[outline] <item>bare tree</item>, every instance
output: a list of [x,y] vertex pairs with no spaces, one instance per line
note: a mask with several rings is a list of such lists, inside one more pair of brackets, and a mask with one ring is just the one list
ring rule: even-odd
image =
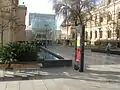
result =
[[4,36],[4,31],[8,30],[10,26],[10,30],[14,30],[12,29],[16,30],[15,29],[18,24],[17,21],[18,19],[15,14],[15,13],[17,6],[17,2],[16,4],[15,0],[10,1],[12,0],[8,1],[11,3],[6,5],[2,4],[6,1],[0,1],[0,5],[1,3],[0,8],[0,13],[1,25],[0,23],[1,31],[0,29],[1,33],[0,31],[1,35],[1,45],[3,48],[4,38],[3,39]]

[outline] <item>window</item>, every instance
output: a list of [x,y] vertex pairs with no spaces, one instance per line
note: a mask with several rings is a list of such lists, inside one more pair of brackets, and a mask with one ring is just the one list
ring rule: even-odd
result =
[[72,32],[72,39],[76,38],[75,37],[75,32]]
[[87,30],[85,36],[86,34],[86,41],[88,38],[88,33]]
[[111,38],[111,31],[107,31],[108,38]]
[[111,0],[108,0],[108,3],[106,4],[110,4],[111,2]]
[[101,38],[103,37],[103,31],[100,30],[99,33],[100,36],[98,37]]
[[100,23],[103,22],[103,18],[104,17],[100,16]]
[[95,15],[95,21],[97,19],[97,15]]
[[118,14],[118,19],[120,19],[120,11]]
[[91,20],[93,20],[93,16],[91,14],[90,19]]
[[109,14],[107,16],[107,21],[108,21],[112,20],[112,16],[113,15]]
[[97,38],[97,31],[95,31],[95,38]]
[[95,24],[96,26],[97,19],[97,15],[95,15]]
[[90,39],[92,39],[92,31],[90,31]]

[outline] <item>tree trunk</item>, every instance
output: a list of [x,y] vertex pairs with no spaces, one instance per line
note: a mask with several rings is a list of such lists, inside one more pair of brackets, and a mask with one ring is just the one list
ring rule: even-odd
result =
[[1,47],[3,47],[3,29],[1,32]]

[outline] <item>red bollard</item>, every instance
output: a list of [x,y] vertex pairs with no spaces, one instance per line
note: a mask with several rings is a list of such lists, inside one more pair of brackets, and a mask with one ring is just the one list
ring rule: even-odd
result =
[[80,52],[80,48],[78,48],[76,49],[75,62],[74,69],[77,70],[79,70],[79,65],[81,56],[79,55],[81,55]]
[[80,48],[77,48],[76,53],[75,60],[76,62],[80,62],[80,54],[81,56],[80,52]]

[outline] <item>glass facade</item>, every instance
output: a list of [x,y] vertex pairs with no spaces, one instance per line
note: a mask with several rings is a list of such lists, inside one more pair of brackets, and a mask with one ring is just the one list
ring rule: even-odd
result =
[[[32,31],[33,30],[36,32],[42,31],[46,31],[46,29],[47,28],[47,30],[56,30],[57,26],[56,28],[56,24],[55,15],[51,14],[44,14],[34,13],[30,13],[29,16],[29,25],[33,26],[32,27]],[[46,26],[47,26],[47,27],[46,27]]]

